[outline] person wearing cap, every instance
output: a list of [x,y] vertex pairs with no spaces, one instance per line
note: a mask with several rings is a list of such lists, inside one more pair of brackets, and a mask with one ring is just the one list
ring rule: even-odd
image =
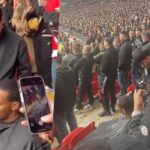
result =
[[103,54],[101,62],[101,67],[100,69],[103,75],[103,80],[101,85],[103,96],[104,94],[103,106],[104,110],[98,115],[103,116],[111,115],[109,104],[110,100],[109,99],[109,95],[110,93],[111,103],[111,109],[114,113],[115,111],[116,98],[115,91],[115,86],[114,88],[116,77],[117,79],[117,74],[118,56],[117,52],[114,48],[113,43],[113,39],[111,38],[105,38],[104,41],[104,46],[106,50],[107,51]]

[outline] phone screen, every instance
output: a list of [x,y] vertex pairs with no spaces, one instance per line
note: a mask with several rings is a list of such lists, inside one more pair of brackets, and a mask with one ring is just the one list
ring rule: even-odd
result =
[[24,103],[26,111],[29,124],[30,129],[32,133],[34,133],[46,131],[50,130],[52,126],[52,124],[44,123],[41,121],[41,117],[46,115],[50,113],[50,110],[47,97],[46,94],[44,83],[42,78],[40,77],[30,77],[28,78],[22,78],[20,81],[21,89]]

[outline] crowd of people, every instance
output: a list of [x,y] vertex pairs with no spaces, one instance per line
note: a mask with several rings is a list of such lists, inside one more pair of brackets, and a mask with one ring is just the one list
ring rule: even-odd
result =
[[[31,134],[26,126],[28,126],[24,116],[25,110],[24,107],[22,112],[20,109],[22,105],[19,89],[17,82],[21,77],[28,77],[36,75],[40,75],[44,79],[46,88],[54,88],[54,85],[52,75],[52,63],[53,59],[56,55],[53,50],[55,50],[53,46],[57,44],[51,41],[53,40],[55,36],[57,40],[59,20],[59,2],[51,0],[0,0],[0,62],[1,66],[0,73],[0,95],[1,99],[0,114],[0,150],[13,150],[11,149],[19,150],[50,150],[52,145],[48,142],[49,138],[48,133],[44,133],[44,136],[39,135],[35,135]],[[38,104],[40,107],[35,108],[37,112],[42,113],[39,109],[44,109],[45,113],[41,115],[50,123],[53,121],[53,99],[50,103],[51,113],[46,116],[43,116],[49,112],[46,96],[44,97],[45,92],[44,85],[41,94],[41,98],[38,92],[34,90],[35,93],[30,97],[34,98],[34,101],[43,102]],[[32,103],[32,99],[29,100],[28,94],[27,96],[28,103]],[[42,139],[45,135],[48,138]],[[41,121],[45,122],[41,117]],[[56,72],[53,72],[55,76]],[[45,103],[47,104],[45,108]]]
[[[108,149],[110,144],[112,149],[118,150],[123,146],[125,150],[135,147],[135,143],[140,144],[139,149],[148,149],[149,145],[148,143],[149,139],[148,137],[149,127],[147,124],[149,120],[147,117],[149,108],[148,104],[150,93],[149,94],[150,76],[149,72],[150,64],[150,46],[149,1],[131,0],[133,1],[123,0],[101,1],[81,1],[77,0],[62,6],[61,12],[60,23],[68,28],[84,35],[88,38],[85,45],[80,45],[75,39],[79,37],[73,37],[67,33],[60,33],[59,38],[60,44],[58,58],[56,85],[56,103],[55,107],[63,105],[61,108],[54,113],[54,117],[62,117],[63,121],[59,122],[55,121],[56,128],[58,132],[59,143],[61,143],[63,138],[68,134],[68,129],[66,125],[66,121],[69,125],[72,132],[72,127],[77,128],[76,120],[74,112],[84,109],[92,110],[93,108],[94,98],[92,86],[93,74],[98,78],[99,90],[102,97],[102,101],[103,111],[98,114],[101,117],[113,115],[116,112],[117,96],[121,102],[119,112],[126,118],[120,126],[120,120],[116,120],[118,124],[116,128],[116,123],[108,122],[108,126],[100,126],[94,133],[84,140],[80,142],[76,149],[78,150],[83,149]],[[116,144],[120,137],[122,141],[128,138],[130,142],[126,144],[129,146],[121,145],[123,142]],[[115,83],[118,83],[120,90],[119,95],[115,91]],[[86,95],[88,98],[88,104],[85,106],[84,99]],[[62,94],[59,98],[57,91]],[[112,142],[115,136],[116,141]],[[132,93],[136,88],[136,93]],[[100,134],[105,135],[103,138]],[[142,143],[139,141],[143,139]]]
[[81,33],[86,36],[91,36],[98,37],[102,34],[106,35],[107,34],[115,34],[116,30],[127,30],[131,28],[135,30],[138,27],[142,28],[146,28],[149,27],[149,1],[147,0],[142,1],[138,0],[138,1],[133,0],[131,5],[131,1],[129,0],[124,1],[120,0],[113,0],[109,1],[111,2],[98,0],[99,1],[74,1],[74,3],[70,5],[65,5],[61,10],[61,16],[60,23],[64,26],[71,29]]

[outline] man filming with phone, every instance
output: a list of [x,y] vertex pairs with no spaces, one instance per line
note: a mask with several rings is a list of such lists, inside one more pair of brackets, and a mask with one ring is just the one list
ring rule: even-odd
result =
[[34,135],[29,133],[28,128],[25,127],[21,125],[21,124],[24,119],[24,117],[20,114],[19,110],[21,105],[19,92],[17,84],[13,79],[6,79],[1,81],[0,82],[0,149],[3,150],[50,150],[50,145],[48,144],[49,143],[44,141],[35,134]]

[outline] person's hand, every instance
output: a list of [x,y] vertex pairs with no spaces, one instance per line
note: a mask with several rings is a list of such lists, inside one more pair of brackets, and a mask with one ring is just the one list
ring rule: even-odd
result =
[[[49,100],[49,104],[51,112],[51,113],[45,116],[41,117],[41,121],[45,123],[52,123],[53,122],[53,118],[54,106],[54,100]],[[51,131],[47,132],[42,132],[37,135],[44,140],[48,140],[52,135]],[[28,122],[29,121],[25,120],[20,123],[24,126],[28,126]],[[25,109],[26,108],[22,107],[21,106],[20,111],[22,114],[25,114]]]
[[140,89],[141,90],[135,90],[134,95],[134,111],[142,111],[144,107],[144,103],[143,96],[144,91]]

